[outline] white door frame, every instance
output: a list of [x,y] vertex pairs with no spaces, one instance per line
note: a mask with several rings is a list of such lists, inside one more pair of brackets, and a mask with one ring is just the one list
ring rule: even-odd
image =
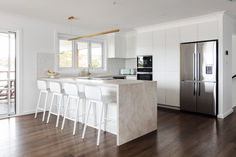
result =
[[16,107],[15,111],[16,111],[15,115],[13,115],[11,116],[21,115],[23,106],[23,88],[22,90],[23,84],[22,77],[23,73],[22,66],[22,29],[8,28],[0,28],[0,32],[4,32],[8,33],[9,31],[17,33],[16,34],[16,50],[15,54],[16,60],[15,64],[16,64],[15,74],[16,84],[15,96],[16,100],[15,103],[16,103],[15,107]]

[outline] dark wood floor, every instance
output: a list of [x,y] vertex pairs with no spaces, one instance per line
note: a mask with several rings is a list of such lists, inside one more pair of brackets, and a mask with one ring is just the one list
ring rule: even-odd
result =
[[168,157],[190,157],[194,156],[199,157],[232,157],[236,156],[236,112],[223,120],[205,116],[163,109],[158,109],[158,131],[149,134],[119,147],[116,146],[116,137],[111,134],[102,132],[100,147],[96,147],[96,130],[92,128],[88,128],[86,137],[84,141],[81,139],[82,125],[79,124],[76,136],[72,135],[73,122],[67,122],[63,131],[59,128],[55,128],[55,116],[53,116],[49,124],[42,123],[41,118],[42,114],[39,114],[38,119],[34,119],[32,114],[25,116],[8,119],[0,120],[0,156],[13,157],[87,157],[91,156],[112,157],[149,157],[153,156]]

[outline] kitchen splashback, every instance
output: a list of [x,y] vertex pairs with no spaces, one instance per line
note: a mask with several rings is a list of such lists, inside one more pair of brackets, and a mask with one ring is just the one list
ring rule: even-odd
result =
[[[135,69],[136,67],[136,59],[131,59],[113,58],[107,58],[107,60],[106,71],[98,71],[94,72],[93,70],[93,74],[94,73],[102,74],[100,73],[113,74],[117,75],[120,73],[120,69],[124,69],[126,68],[131,69]],[[48,70],[53,71],[57,71],[55,59],[56,55],[55,55],[51,53],[38,53],[37,56],[37,77],[45,77],[46,75],[46,71]],[[78,71],[74,72],[70,70],[61,72],[59,70],[59,72],[62,76],[66,75],[70,75],[71,76],[76,75],[77,77],[78,73],[79,73],[85,69]]]

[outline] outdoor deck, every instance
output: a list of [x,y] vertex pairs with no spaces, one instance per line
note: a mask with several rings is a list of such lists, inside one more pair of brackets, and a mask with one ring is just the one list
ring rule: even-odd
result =
[[[0,116],[3,115],[10,113],[14,113],[15,107],[15,80],[13,79],[8,80],[7,78],[12,77],[10,76],[16,72],[14,71],[0,71]],[[8,107],[9,103],[8,102],[8,97],[10,97],[10,106],[8,110]],[[8,84],[10,84],[10,89],[8,89]]]

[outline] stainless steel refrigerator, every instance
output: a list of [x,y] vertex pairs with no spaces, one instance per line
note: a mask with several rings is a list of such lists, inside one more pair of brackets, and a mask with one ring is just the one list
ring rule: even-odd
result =
[[217,81],[217,72],[218,70],[217,65],[218,43],[217,41],[208,41],[206,42],[186,43],[182,43],[180,47],[181,47],[181,57],[180,65],[181,63],[180,72],[181,76],[180,99],[180,106],[181,110],[186,111],[195,112],[212,115],[217,115],[218,108],[217,101]]

